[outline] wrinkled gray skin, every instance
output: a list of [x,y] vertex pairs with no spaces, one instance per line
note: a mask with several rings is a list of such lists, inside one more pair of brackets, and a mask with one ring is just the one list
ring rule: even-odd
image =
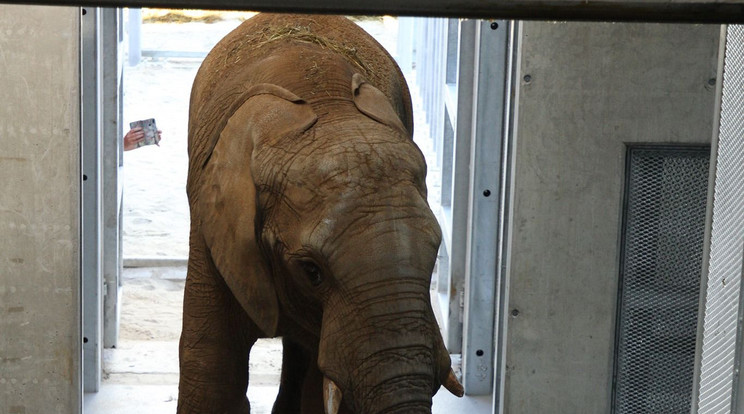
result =
[[[432,396],[444,382],[455,394],[463,391],[450,378],[450,361],[433,315],[429,297],[429,283],[441,238],[440,229],[426,201],[424,158],[411,139],[413,129],[409,94],[399,69],[379,44],[343,17],[260,14],[244,23],[216,46],[204,62],[194,82],[190,107],[188,196],[191,209],[191,241],[180,352],[179,413],[247,413],[248,354],[256,338],[282,336],[284,343],[282,382],[273,413],[324,413],[324,409],[346,413],[431,413]],[[331,393],[324,404],[323,390],[336,387],[340,393]]]

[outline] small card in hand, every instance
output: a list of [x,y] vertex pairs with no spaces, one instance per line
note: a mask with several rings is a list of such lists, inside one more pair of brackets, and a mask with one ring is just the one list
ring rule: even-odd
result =
[[145,135],[143,140],[138,143],[137,147],[154,144],[159,146],[160,137],[159,136],[155,120],[156,119],[153,118],[149,119],[141,120],[129,123],[131,129],[138,127],[142,128]]

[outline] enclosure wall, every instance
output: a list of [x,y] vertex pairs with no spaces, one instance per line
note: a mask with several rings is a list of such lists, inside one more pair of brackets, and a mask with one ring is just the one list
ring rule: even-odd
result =
[[77,413],[80,406],[79,265],[79,207],[80,203],[79,182],[79,8],[37,7],[0,5],[0,158],[0,313],[0,413]]
[[504,413],[609,413],[611,404],[619,266],[619,250],[626,143],[709,143],[712,134],[719,34],[719,26],[587,23],[526,22],[521,25],[514,167],[514,196],[509,280],[504,403]]

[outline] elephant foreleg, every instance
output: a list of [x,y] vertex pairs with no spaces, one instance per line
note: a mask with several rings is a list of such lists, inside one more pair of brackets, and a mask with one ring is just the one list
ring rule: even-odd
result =
[[183,328],[179,347],[180,361],[180,375],[178,409],[178,414],[195,413],[250,413],[250,407],[246,396],[250,349],[256,340],[255,330],[251,330],[252,323],[221,278],[207,253],[204,243],[192,234],[190,256],[184,298]]

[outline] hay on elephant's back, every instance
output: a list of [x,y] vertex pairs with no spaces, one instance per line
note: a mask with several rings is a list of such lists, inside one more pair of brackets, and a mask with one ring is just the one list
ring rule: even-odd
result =
[[208,24],[228,20],[235,20],[244,21],[257,14],[256,12],[217,10],[171,9],[149,8],[142,8],[142,21],[145,23],[194,23],[196,22]]
[[320,35],[312,31],[309,26],[271,26],[265,28],[260,32],[250,34],[246,36],[246,42],[242,42],[233,51],[233,53],[241,49],[243,45],[247,44],[258,49],[276,42],[289,40],[314,44],[324,49],[333,51],[344,56],[351,62],[363,70],[369,72],[371,68],[359,58],[356,48],[345,45],[335,40]]
[[143,20],[144,23],[190,23],[197,22],[209,24],[224,20],[222,16],[213,14],[195,17],[186,15],[181,13],[165,13],[167,14],[144,17]]

